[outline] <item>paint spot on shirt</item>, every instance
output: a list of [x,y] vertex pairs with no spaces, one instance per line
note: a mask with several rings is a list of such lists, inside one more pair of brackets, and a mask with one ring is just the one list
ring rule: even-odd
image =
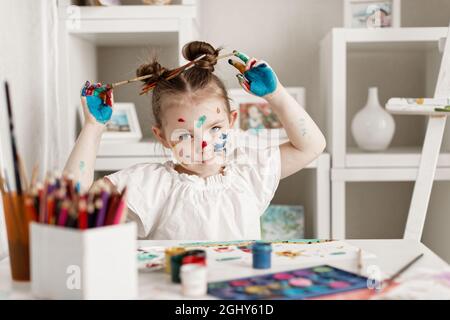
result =
[[199,128],[201,128],[205,122],[207,118],[204,114],[203,116],[202,116],[198,119],[196,127]]

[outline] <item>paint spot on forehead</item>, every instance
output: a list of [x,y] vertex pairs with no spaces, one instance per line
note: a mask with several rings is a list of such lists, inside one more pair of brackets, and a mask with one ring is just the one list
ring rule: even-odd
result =
[[186,121],[182,118],[180,118],[179,117],[178,122],[183,123]]
[[220,114],[220,112],[221,112],[219,107],[217,107],[217,113]]

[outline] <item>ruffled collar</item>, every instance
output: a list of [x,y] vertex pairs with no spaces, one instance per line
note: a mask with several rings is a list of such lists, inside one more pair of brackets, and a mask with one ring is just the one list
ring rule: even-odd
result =
[[188,183],[200,187],[209,188],[207,189],[223,188],[228,186],[230,181],[232,163],[227,163],[223,169],[222,173],[218,173],[204,178],[198,176],[185,173],[181,173],[175,170],[176,165],[174,161],[170,160],[163,164],[169,173],[176,179],[182,182]]

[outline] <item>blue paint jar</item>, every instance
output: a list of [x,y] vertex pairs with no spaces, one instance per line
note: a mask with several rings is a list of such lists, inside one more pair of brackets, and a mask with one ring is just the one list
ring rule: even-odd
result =
[[271,257],[272,247],[271,243],[265,242],[257,242],[252,245],[253,264],[253,268],[258,269],[266,269],[271,268]]

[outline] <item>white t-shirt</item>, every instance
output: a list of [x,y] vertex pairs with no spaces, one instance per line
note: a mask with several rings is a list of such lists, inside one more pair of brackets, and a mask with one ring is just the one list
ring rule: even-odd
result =
[[179,240],[217,240],[260,239],[260,218],[270,203],[278,186],[281,172],[280,150],[278,146],[274,146],[261,149],[257,149],[240,147],[233,150],[235,154],[227,164],[223,173],[204,178],[177,172],[174,168],[175,164],[171,161],[161,164],[148,163],[138,164],[110,175],[106,177],[120,190],[127,186],[127,203],[130,210],[129,219],[137,222],[139,238],[144,239]]

